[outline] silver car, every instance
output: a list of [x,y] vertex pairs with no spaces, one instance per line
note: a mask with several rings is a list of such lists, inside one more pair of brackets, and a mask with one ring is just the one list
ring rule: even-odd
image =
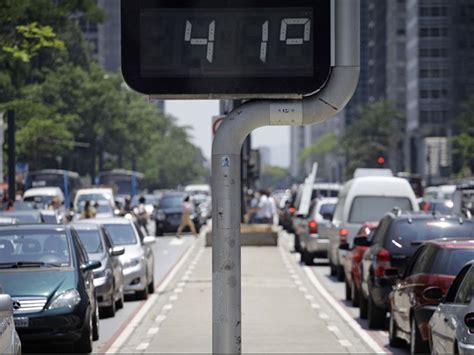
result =
[[312,265],[314,257],[326,258],[328,254],[329,240],[324,230],[329,227],[337,202],[338,198],[319,198],[314,201],[310,209],[308,216],[299,227],[301,261],[307,265]]
[[13,316],[13,303],[10,295],[0,294],[0,354],[10,354],[21,355],[21,343],[15,328]]
[[123,267],[123,275],[124,293],[129,295],[131,294],[135,295],[137,299],[147,299],[149,293],[154,293],[154,255],[152,246],[155,242],[155,237],[149,236],[144,236],[140,230],[133,221],[125,218],[110,218],[106,219],[90,219],[85,223],[93,223],[103,226],[110,237],[114,247],[121,247],[125,248],[125,253],[119,257]]
[[[443,303],[438,306],[430,321],[430,341],[433,354],[474,354],[474,261],[464,267],[453,282]],[[433,288],[425,292],[424,297],[438,301],[443,297],[441,289]]]
[[124,298],[123,271],[123,267],[119,257],[125,253],[125,247],[114,247],[112,243],[112,239],[103,226],[98,225],[88,224],[86,219],[84,222],[72,224],[86,250],[90,260],[101,262],[101,268],[94,270],[94,284],[101,317],[114,317],[117,309],[123,308]]

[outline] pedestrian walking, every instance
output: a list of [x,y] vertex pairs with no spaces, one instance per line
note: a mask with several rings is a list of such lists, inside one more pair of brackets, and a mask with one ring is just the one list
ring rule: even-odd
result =
[[82,213],[81,214],[81,219],[88,219],[95,218],[96,214],[96,212],[94,208],[92,207],[91,202],[87,200],[84,205],[84,209]]
[[191,215],[193,211],[193,206],[191,202],[190,196],[186,196],[182,204],[182,211],[181,222],[178,228],[177,233],[177,237],[181,239],[181,234],[186,227],[189,227],[194,236],[197,237],[196,229],[194,223],[191,218]]
[[257,223],[262,224],[272,224],[273,222],[273,218],[274,208],[272,202],[272,200],[268,191],[266,190],[261,190],[260,192],[261,196],[259,201],[257,215],[256,217]]
[[139,204],[136,211],[137,222],[139,226],[139,227],[144,229],[147,235],[149,234],[148,227],[148,214],[146,210],[146,200],[144,196],[139,197]]

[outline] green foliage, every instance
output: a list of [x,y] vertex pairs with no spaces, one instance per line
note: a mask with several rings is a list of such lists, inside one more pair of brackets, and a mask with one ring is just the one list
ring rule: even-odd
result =
[[261,175],[261,186],[265,188],[278,188],[283,183],[287,180],[290,175],[288,169],[280,167],[267,165],[263,167]]
[[315,155],[326,155],[332,153],[336,151],[338,147],[338,138],[336,134],[332,133],[327,133],[319,138],[316,142],[309,146],[304,149],[301,154],[300,159],[303,162]]
[[402,113],[395,108],[391,102],[385,101],[381,101],[358,108],[357,116],[352,125],[348,127],[342,140],[342,145],[347,162],[348,168],[347,175],[351,177],[355,169],[360,167],[373,168],[377,168],[377,155],[382,154],[388,155],[389,150],[396,150],[403,138],[406,119]]

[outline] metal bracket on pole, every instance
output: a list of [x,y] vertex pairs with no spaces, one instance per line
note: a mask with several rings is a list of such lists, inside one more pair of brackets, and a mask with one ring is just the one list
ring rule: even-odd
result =
[[312,124],[322,122],[335,115],[343,109],[354,93],[358,82],[360,64],[359,43],[360,21],[359,16],[360,0],[332,0],[333,27],[332,40],[332,61],[333,65],[331,75],[326,85],[319,93],[301,100],[290,100],[276,101],[268,100],[250,101],[237,108],[226,117],[217,131],[212,147],[212,185],[213,203],[212,250],[213,260],[212,264],[213,304],[213,354],[240,354],[242,342],[241,333],[241,268],[240,217],[241,206],[240,195],[241,184],[240,163],[241,146],[246,137],[254,130],[263,126]]

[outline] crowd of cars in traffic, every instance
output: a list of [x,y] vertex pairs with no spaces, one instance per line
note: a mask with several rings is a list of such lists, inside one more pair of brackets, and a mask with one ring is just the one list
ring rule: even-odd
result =
[[406,179],[392,176],[390,172],[378,170],[365,170],[356,172],[355,177],[343,185],[314,183],[314,179],[308,179],[296,190],[280,200],[280,224],[294,235],[294,248],[301,256],[301,263],[313,266],[315,258],[328,258],[330,267],[330,273],[334,280],[345,282],[345,297],[347,302],[359,309],[360,319],[367,319],[369,329],[389,329],[389,346],[400,347],[408,345],[411,353],[448,353],[473,354],[474,349],[474,222],[471,217],[472,203],[472,188],[449,186],[427,188],[425,196],[416,197],[412,187]]
[[[70,209],[65,209],[62,189],[51,187],[31,188],[25,192],[23,201],[17,201],[0,214],[0,354],[20,354],[22,346],[30,349],[38,346],[59,344],[63,352],[90,353],[93,349],[93,342],[99,338],[99,319],[113,317],[128,299],[146,300],[155,290],[155,257],[153,251],[155,236],[146,235],[137,221],[135,212],[139,204],[143,204],[150,222],[155,223],[157,236],[167,232],[175,232],[181,218],[181,206],[185,196],[194,195],[196,208],[194,213],[198,227],[205,222],[210,213],[209,189],[205,187],[190,187],[184,192],[165,192],[159,195],[143,195],[139,202],[136,198],[120,202],[120,196],[115,196],[112,188],[102,187],[77,190]],[[85,218],[84,206],[94,206],[93,218]]]

